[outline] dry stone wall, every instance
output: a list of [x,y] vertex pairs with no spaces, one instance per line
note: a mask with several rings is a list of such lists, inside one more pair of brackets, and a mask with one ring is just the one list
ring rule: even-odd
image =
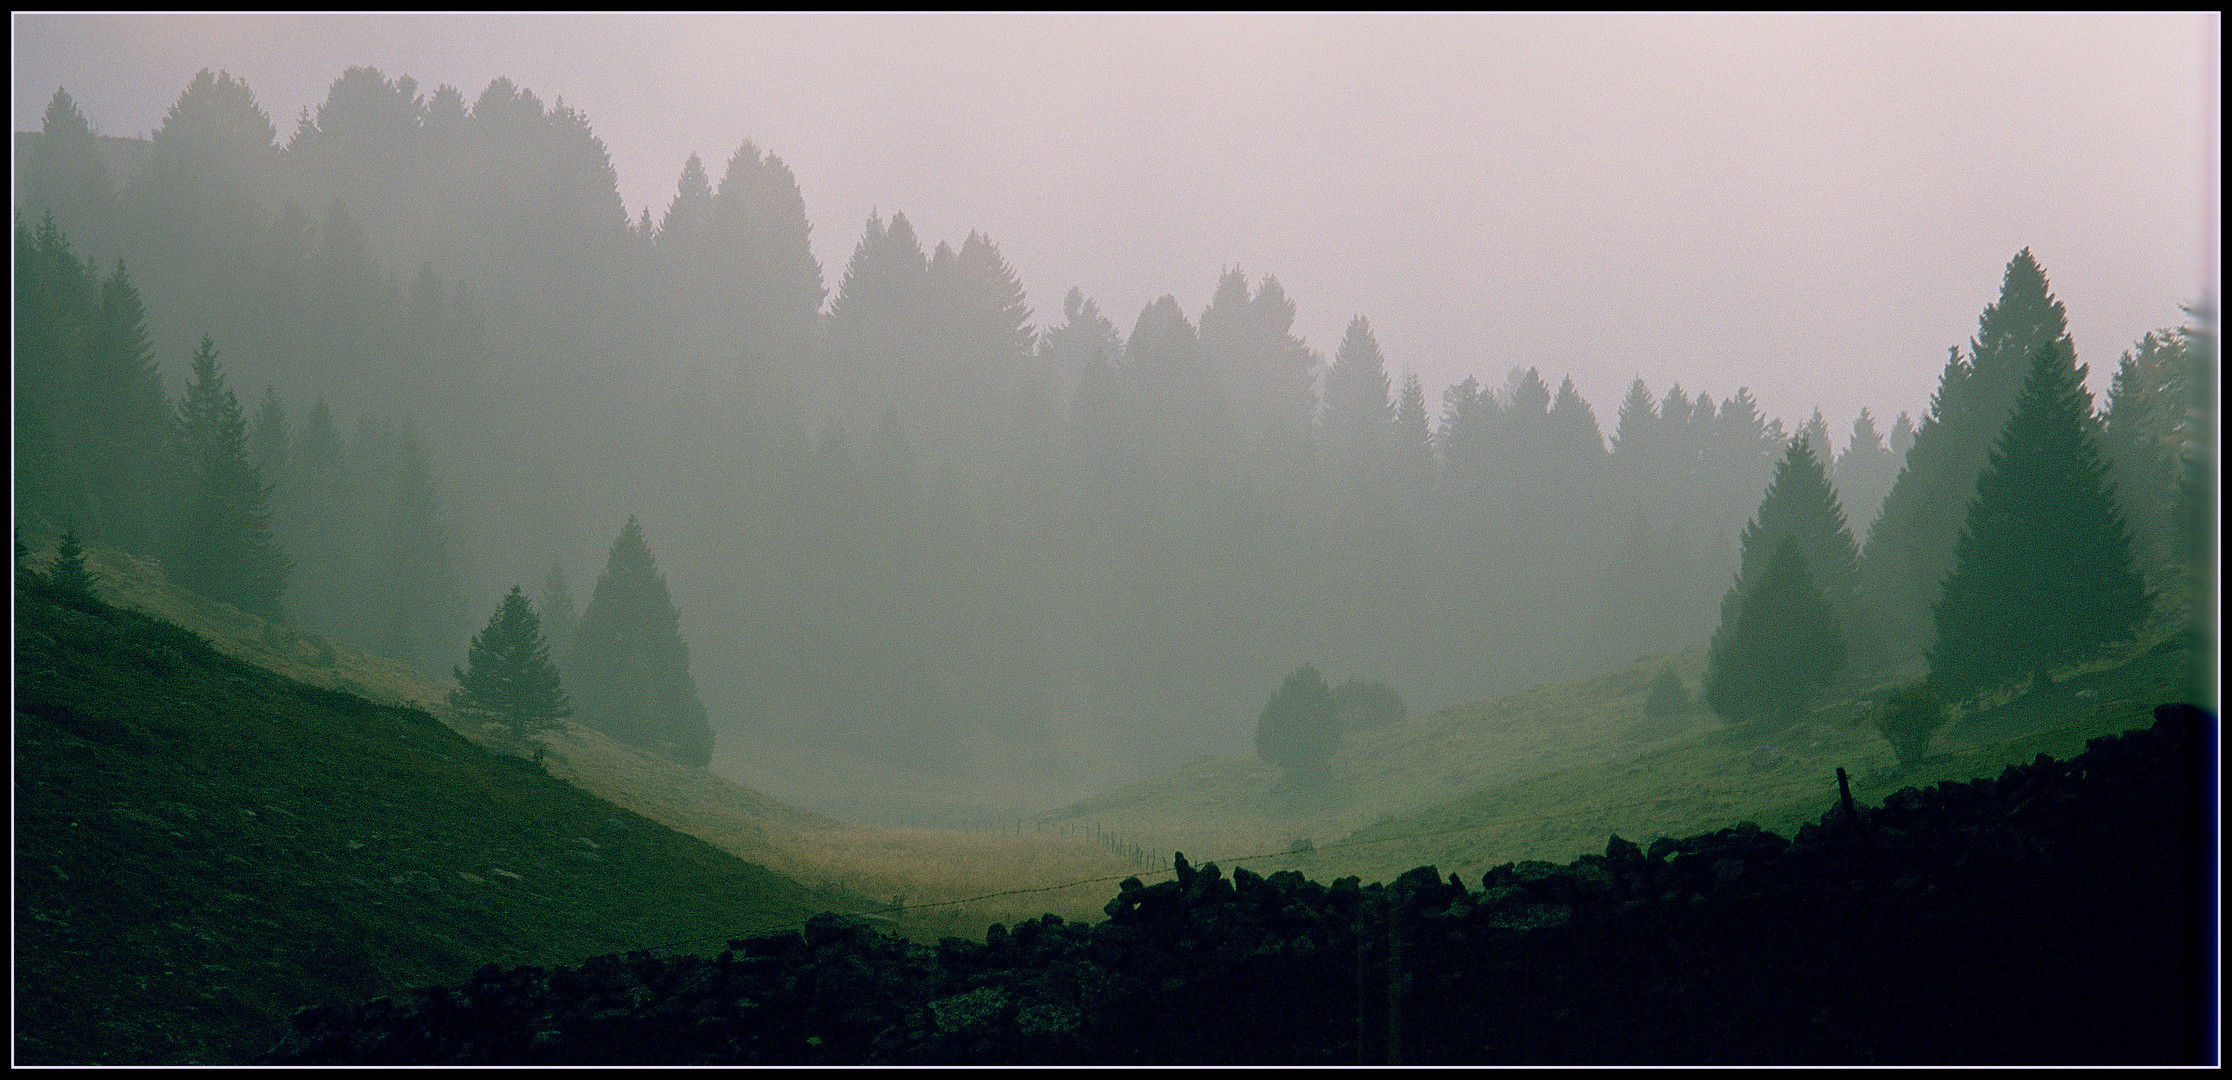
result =
[[795,933],[735,941],[718,957],[607,956],[570,969],[486,967],[464,986],[424,988],[405,998],[306,1010],[264,1063],[451,1064],[1352,1064],[2193,1064],[2213,1060],[2209,951],[2213,938],[2215,717],[2187,706],[2162,706],[2155,727],[2093,742],[2081,758],[2010,767],[1998,778],[1902,790],[1876,808],[1841,804],[1790,840],[1748,825],[1643,847],[1614,836],[1600,857],[1503,865],[1473,884],[1423,866],[1383,885],[1177,864],[1173,881],[1125,881],[1100,924],[1078,925],[1051,915],[930,947],[883,935],[858,920],[824,914]]

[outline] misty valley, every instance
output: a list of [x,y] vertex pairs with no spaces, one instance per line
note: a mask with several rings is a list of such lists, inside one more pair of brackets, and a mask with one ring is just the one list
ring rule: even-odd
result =
[[[608,152],[582,112],[499,77],[476,95],[352,66],[286,135],[242,79],[202,70],[147,138],[106,136],[65,89],[15,142],[16,1060],[25,1064],[458,1063],[2196,1063],[2215,1053],[2202,1025],[2205,827],[2214,744],[2214,311],[2200,301],[2108,362],[2080,358],[2044,264],[2017,250],[1922,414],[1767,417],[1746,386],[1645,385],[1597,403],[1544,360],[1431,387],[1356,314],[1332,344],[1296,335],[1297,306],[1270,268],[1172,267],[1215,284],[1198,312],[1166,294],[1123,323],[1080,289],[1034,302],[991,236],[921,237],[900,210],[870,216],[844,268],[819,264],[798,179],[771,147],[687,159],[664,213],[628,216]],[[2088,1006],[2067,990],[2072,970],[2117,990]],[[2020,1024],[1975,1003],[1994,993],[2030,1011]]]

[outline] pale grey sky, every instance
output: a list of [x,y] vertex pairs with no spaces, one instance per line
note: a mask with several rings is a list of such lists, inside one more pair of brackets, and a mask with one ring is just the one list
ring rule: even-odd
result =
[[476,94],[498,75],[584,111],[611,153],[630,214],[662,210],[691,151],[715,174],[745,137],[782,157],[797,174],[832,291],[871,210],[906,212],[928,244],[984,230],[1017,268],[1043,323],[1076,284],[1127,330],[1142,306],[1168,291],[1197,316],[1224,266],[1277,275],[1299,307],[1298,332],[1329,353],[1354,313],[1369,316],[1392,368],[1418,370],[1431,398],[1470,371],[1495,386],[1513,364],[1574,376],[1608,430],[1630,379],[1723,397],[1742,385],[1794,426],[1821,405],[1840,442],[1863,404],[1882,419],[1925,409],[1948,345],[1966,343],[2010,256],[2027,245],[2046,267],[2098,389],[2120,352],[2218,279],[2217,14],[1971,15],[325,15],[15,15],[14,127],[32,131],[57,85],[107,134],[144,135],[203,66],[244,77],[285,136],[348,65]]

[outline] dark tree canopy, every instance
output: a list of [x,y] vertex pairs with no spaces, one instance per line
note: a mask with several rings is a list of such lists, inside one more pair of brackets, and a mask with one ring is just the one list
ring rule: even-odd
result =
[[679,611],[673,606],[666,581],[658,571],[637,519],[631,517],[611,549],[606,567],[581,618],[572,657],[574,694],[582,721],[623,742],[668,754],[683,762],[702,767],[710,762],[714,736],[690,669],[689,649],[679,634]]
[[1350,679],[1332,690],[1334,706],[1342,732],[1357,731],[1401,722],[1409,718],[1408,708],[1398,693],[1382,680]]
[[2097,448],[2092,399],[2083,382],[2086,373],[2063,344],[2040,347],[2015,410],[1977,486],[1958,539],[1954,569],[1935,608],[1937,641],[1928,653],[1932,682],[1952,693],[1970,693],[2029,673],[2041,685],[2048,669],[2080,660],[2109,643],[2129,639],[2147,618],[2152,600],[2134,567],[2130,537],[2107,480],[2108,465]]
[[122,262],[105,278],[76,258],[69,239],[47,213],[35,231],[19,222],[16,234],[15,384],[18,439],[18,514],[42,530],[67,521],[84,536],[146,555],[164,554],[175,518],[172,509],[179,496],[173,452],[171,409],[154,361],[140,295]]
[[1305,664],[1287,677],[1259,716],[1255,739],[1259,757],[1286,770],[1293,781],[1305,784],[1324,779],[1326,767],[1338,748],[1341,734],[1340,721],[1332,691],[1312,664]]
[[464,714],[504,725],[514,737],[523,739],[536,731],[561,726],[560,720],[573,714],[556,666],[552,663],[538,617],[516,584],[480,633],[472,639],[466,669],[452,669],[460,687],[449,695],[450,705]]
[[1782,536],[1762,575],[1738,598],[1733,622],[1725,624],[1710,648],[1705,686],[1705,700],[1717,714],[1740,723],[1791,723],[1845,667],[1846,643],[1833,612],[1812,578],[1797,535]]
[[1917,683],[1897,690],[1883,699],[1871,719],[1873,726],[1893,747],[1896,758],[1902,767],[1911,767],[1925,760],[1931,735],[1949,721],[1948,712],[1936,689],[1927,683]]

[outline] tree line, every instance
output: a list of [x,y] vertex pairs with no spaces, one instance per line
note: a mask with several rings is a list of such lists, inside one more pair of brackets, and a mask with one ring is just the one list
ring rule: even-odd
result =
[[[1162,297],[1125,330],[1076,289],[1043,326],[991,237],[929,243],[900,212],[872,215],[833,290],[824,284],[795,177],[776,155],[744,141],[716,176],[693,156],[663,214],[628,219],[603,149],[581,114],[499,78],[477,97],[354,67],[284,141],[240,79],[197,75],[151,140],[103,139],[59,91],[19,170],[18,211],[45,215],[104,268],[128,262],[147,303],[145,356],[185,356],[208,335],[241,385],[267,387],[250,433],[279,547],[293,563],[284,598],[302,624],[351,633],[438,672],[468,652],[466,597],[590,566],[609,522],[634,516],[659,531],[665,567],[682,589],[714,728],[959,769],[1015,746],[1083,739],[1112,763],[1154,762],[1244,742],[1262,684],[1303,657],[1376,676],[1435,708],[1688,646],[1714,633],[1733,568],[1773,562],[1742,540],[1764,489],[1798,433],[1862,528],[1884,506],[1856,571],[1882,628],[1851,631],[1873,667],[1920,666],[1931,590],[1949,569],[1962,485],[1992,402],[2006,403],[2002,334],[1993,318],[1922,422],[1856,417],[1836,454],[1823,416],[1785,427],[1745,393],[1635,384],[1606,423],[1571,383],[1527,366],[1432,392],[1381,352],[1368,318],[1355,316],[1329,359],[1293,332],[1296,306],[1275,277],[1226,268],[1199,313]],[[2146,461],[2110,447],[2111,466],[2158,479],[2183,336],[2168,332],[2143,344],[2107,410],[2121,446],[2154,446]],[[2128,512],[2143,566],[2174,564],[2167,505]],[[59,493],[92,451],[72,448],[34,471]],[[324,399],[372,416],[344,443]],[[100,424],[42,417],[56,447]],[[19,490],[27,507],[64,497]]]
[[[2026,248],[2009,262],[1998,301],[1986,309],[1966,355],[1953,351],[1932,406],[1862,548],[1819,454],[1822,433],[1810,429],[1789,442],[1741,539],[1740,560],[1709,647],[1701,700],[1719,716],[1764,732],[1790,725],[1832,689],[1863,691],[1920,668],[1922,678],[1888,691],[1878,720],[1906,763],[1925,752],[1929,731],[1945,722],[1945,703],[2019,684],[2048,692],[2054,672],[2135,637],[2161,611],[2174,614],[2186,605],[2205,493],[2184,470],[2190,349],[2214,347],[2198,330],[2150,332],[2120,360],[2107,410],[2097,410],[2043,270]],[[1323,681],[1307,663],[1288,678],[1258,719],[1257,750],[1302,783],[1321,776],[1342,732],[1329,713]],[[1678,713],[1692,700],[1670,666],[1663,669],[1644,706],[1650,716]],[[1927,634],[1914,636],[1916,619],[1928,618]]]

